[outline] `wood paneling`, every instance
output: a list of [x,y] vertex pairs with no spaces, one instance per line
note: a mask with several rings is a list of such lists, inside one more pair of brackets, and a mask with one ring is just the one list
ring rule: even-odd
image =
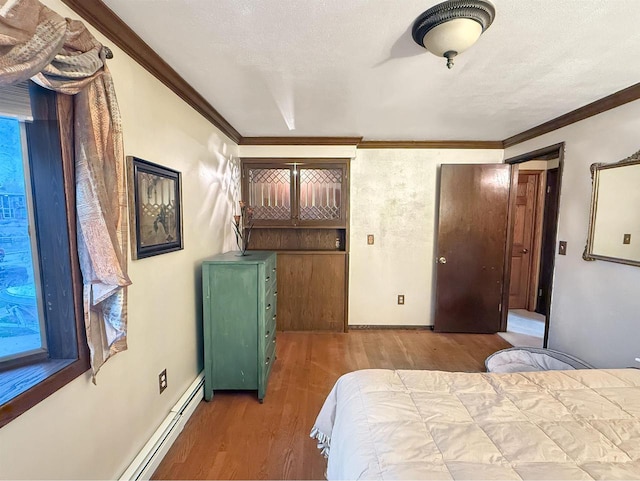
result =
[[[313,250],[344,251],[345,247],[345,229],[295,228],[253,228],[251,235],[251,248],[258,250],[302,250],[306,251]],[[336,241],[339,241],[340,249],[336,249]]]
[[242,137],[240,145],[307,145],[311,146],[316,145],[329,145],[333,146],[338,145],[357,145],[362,141],[362,137]]
[[640,99],[640,83],[638,83],[577,109],[508,138],[503,141],[504,148],[510,147],[580,121],[636,100]]
[[119,47],[133,59],[153,75],[205,118],[236,143],[240,143],[242,137],[238,131],[212,106],[128,26],[111,10],[101,0],[64,0],[62,1],[80,15]]
[[277,324],[279,330],[320,330],[341,331],[345,330],[346,314],[346,265],[349,257],[341,253],[330,255],[322,255],[303,253],[278,253],[278,307]]
[[503,145],[502,141],[477,141],[471,140],[449,141],[436,140],[430,141],[402,141],[366,140],[359,143],[358,148],[361,149],[503,149]]
[[238,392],[219,392],[210,403],[202,402],[154,474],[153,479],[325,479],[326,460],[322,457],[309,433],[328,393],[339,376],[354,370],[371,368],[406,369],[430,369],[452,371],[484,371],[484,359],[497,350],[510,346],[497,335],[436,334],[430,331],[381,330],[377,331],[356,331],[348,334],[287,332],[278,334],[278,358],[274,366],[264,404],[259,404],[254,393]]

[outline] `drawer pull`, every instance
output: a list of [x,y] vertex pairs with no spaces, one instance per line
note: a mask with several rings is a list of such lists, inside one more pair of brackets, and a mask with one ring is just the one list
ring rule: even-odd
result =
[[276,316],[274,313],[272,320],[275,321],[276,320]]
[[265,338],[268,338],[270,334],[270,331],[267,331],[266,335],[265,333]]
[[265,362],[265,365],[268,365],[270,362],[271,358],[269,357],[268,356]]
[[276,339],[275,336],[272,342],[273,342],[274,345],[276,343]]
[[274,292],[274,297],[278,296],[277,295],[277,291]]
[[266,307],[266,309],[267,311],[271,309],[271,304],[268,304]]
[[273,269],[273,272],[277,272],[275,271],[277,270],[275,266]]
[[270,280],[270,276],[267,276],[265,280],[265,282],[269,282]]

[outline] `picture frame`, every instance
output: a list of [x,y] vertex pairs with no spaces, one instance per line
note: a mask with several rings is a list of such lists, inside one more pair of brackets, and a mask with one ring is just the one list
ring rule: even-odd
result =
[[132,156],[127,156],[127,176],[132,259],[136,260],[183,249],[182,204],[181,172]]

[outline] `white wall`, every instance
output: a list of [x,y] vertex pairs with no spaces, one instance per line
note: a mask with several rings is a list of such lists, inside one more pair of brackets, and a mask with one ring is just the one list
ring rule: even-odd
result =
[[[503,150],[393,149],[359,149],[351,165],[350,204],[350,238],[349,325],[433,325],[433,276],[438,166],[442,164],[485,163],[502,162]],[[405,305],[397,305],[397,294],[405,294]],[[367,234],[374,234],[375,245],[367,245]]]
[[629,156],[640,148],[640,101],[636,101],[505,150],[505,159],[560,142],[566,142],[565,159],[561,190],[558,239],[568,241],[567,256],[557,256],[550,323],[549,347],[567,352],[583,359],[597,367],[623,367],[635,365],[634,358],[640,356],[640,268],[601,261],[587,262],[582,259],[588,229],[591,187],[589,165],[595,162],[616,162]]
[[[97,386],[92,385],[88,375],[81,376],[5,426],[0,429],[0,479],[114,479],[122,473],[202,368],[202,341],[200,291],[200,261],[204,258],[232,247],[230,206],[235,184],[231,181],[233,162],[237,157],[237,146],[225,137],[208,122],[110,42],[98,35],[99,39],[112,48],[115,58],[109,61],[123,118],[125,152],[181,171],[183,176],[184,250],[137,261],[129,261],[129,271],[133,284],[129,291],[129,350],[115,356],[104,365],[97,378]],[[58,0],[43,0],[46,5],[65,16],[79,18]],[[158,374],[165,367],[168,373],[168,388],[162,395],[158,394]]]

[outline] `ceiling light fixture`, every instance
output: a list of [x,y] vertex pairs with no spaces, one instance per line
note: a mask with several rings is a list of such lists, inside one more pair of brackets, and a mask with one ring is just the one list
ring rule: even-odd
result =
[[495,16],[495,8],[490,2],[483,0],[448,0],[425,11],[414,22],[412,33],[414,41],[433,54],[447,59],[447,66],[450,70],[453,65],[453,58],[473,45],[491,24]]

